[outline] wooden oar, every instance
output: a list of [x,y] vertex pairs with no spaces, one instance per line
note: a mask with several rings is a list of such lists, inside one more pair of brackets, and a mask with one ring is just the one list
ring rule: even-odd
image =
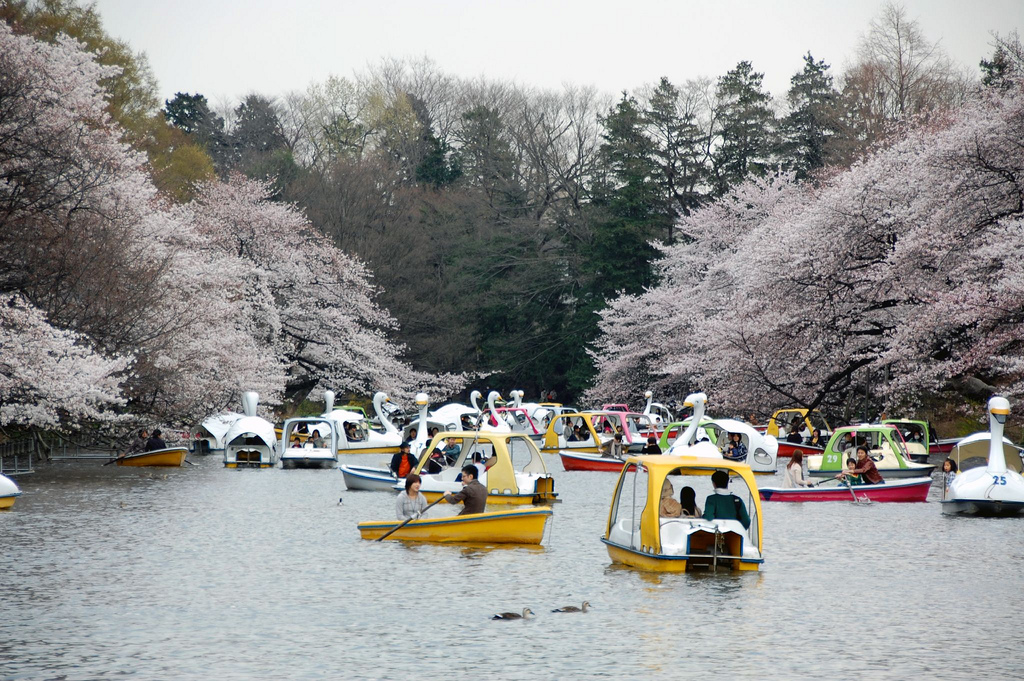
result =
[[[376,541],[380,542],[381,541],[403,527],[416,517],[410,517],[377,539]],[[422,513],[420,513],[418,517],[422,517],[430,508],[444,500],[444,494],[440,498],[426,507]]]
[[128,455],[122,455],[116,457],[105,463],[101,466],[106,466],[115,463],[120,460],[122,460]]

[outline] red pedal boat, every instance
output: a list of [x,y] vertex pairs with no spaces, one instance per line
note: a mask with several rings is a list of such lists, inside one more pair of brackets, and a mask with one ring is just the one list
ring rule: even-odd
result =
[[795,444],[779,440],[778,445],[777,458],[792,457],[795,451],[800,450],[805,456],[815,454],[822,454],[825,448],[808,445]]
[[579,470],[592,471],[602,471],[621,472],[625,462],[616,458],[603,457],[599,454],[594,454],[579,452],[559,451],[563,467],[567,471]]
[[763,501],[808,502],[831,501],[853,501],[852,490],[858,501],[895,502],[925,502],[932,482],[930,476],[892,480],[877,484],[855,485],[851,488],[844,486],[780,488],[762,487],[758,489],[760,497]]

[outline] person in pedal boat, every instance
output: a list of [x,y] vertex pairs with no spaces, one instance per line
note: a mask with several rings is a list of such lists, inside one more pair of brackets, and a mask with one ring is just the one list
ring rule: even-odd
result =
[[682,512],[682,506],[674,497],[674,489],[670,480],[666,478],[663,483],[659,508],[659,513],[660,517],[677,518],[681,516]]
[[389,467],[399,479],[405,478],[415,467],[418,462],[417,458],[411,454],[411,445],[408,440],[400,444],[400,451],[392,457]]
[[728,490],[729,476],[728,472],[721,470],[716,470],[710,478],[715,491],[706,498],[703,516],[704,520],[727,519],[738,520],[746,530],[750,525],[750,519],[743,501]]

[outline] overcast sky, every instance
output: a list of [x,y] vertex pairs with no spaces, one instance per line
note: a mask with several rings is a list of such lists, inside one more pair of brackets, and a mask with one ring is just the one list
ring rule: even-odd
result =
[[[165,100],[178,91],[204,94],[212,102],[241,98],[250,91],[279,96],[331,75],[350,76],[385,57],[431,57],[444,72],[470,77],[483,76],[553,89],[564,83],[594,85],[611,94],[652,82],[664,75],[675,83],[702,76],[719,77],[745,59],[765,75],[765,85],[776,97],[784,94],[806,51],[839,70],[852,59],[858,41],[882,7],[882,0],[619,0],[359,0],[174,0],[97,0],[96,5],[108,32],[147,54]],[[991,30],[1004,34],[1024,26],[1024,0],[903,0],[909,18],[918,21],[928,39],[937,40],[954,59],[975,71],[979,59],[990,54]]]

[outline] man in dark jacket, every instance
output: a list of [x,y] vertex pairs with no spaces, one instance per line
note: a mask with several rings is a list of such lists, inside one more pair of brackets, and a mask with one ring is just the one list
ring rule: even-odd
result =
[[448,494],[444,495],[446,502],[451,504],[460,502],[464,503],[464,509],[457,515],[464,515],[484,513],[487,496],[487,490],[477,479],[478,471],[477,467],[471,464],[465,466],[462,470],[462,491],[454,494]]
[[403,479],[414,470],[418,462],[418,458],[411,454],[411,445],[409,441],[404,441],[400,446],[400,451],[392,457],[389,468],[399,479]]
[[145,451],[153,451],[167,448],[165,441],[161,438],[162,433],[160,429],[155,429],[146,444]]

